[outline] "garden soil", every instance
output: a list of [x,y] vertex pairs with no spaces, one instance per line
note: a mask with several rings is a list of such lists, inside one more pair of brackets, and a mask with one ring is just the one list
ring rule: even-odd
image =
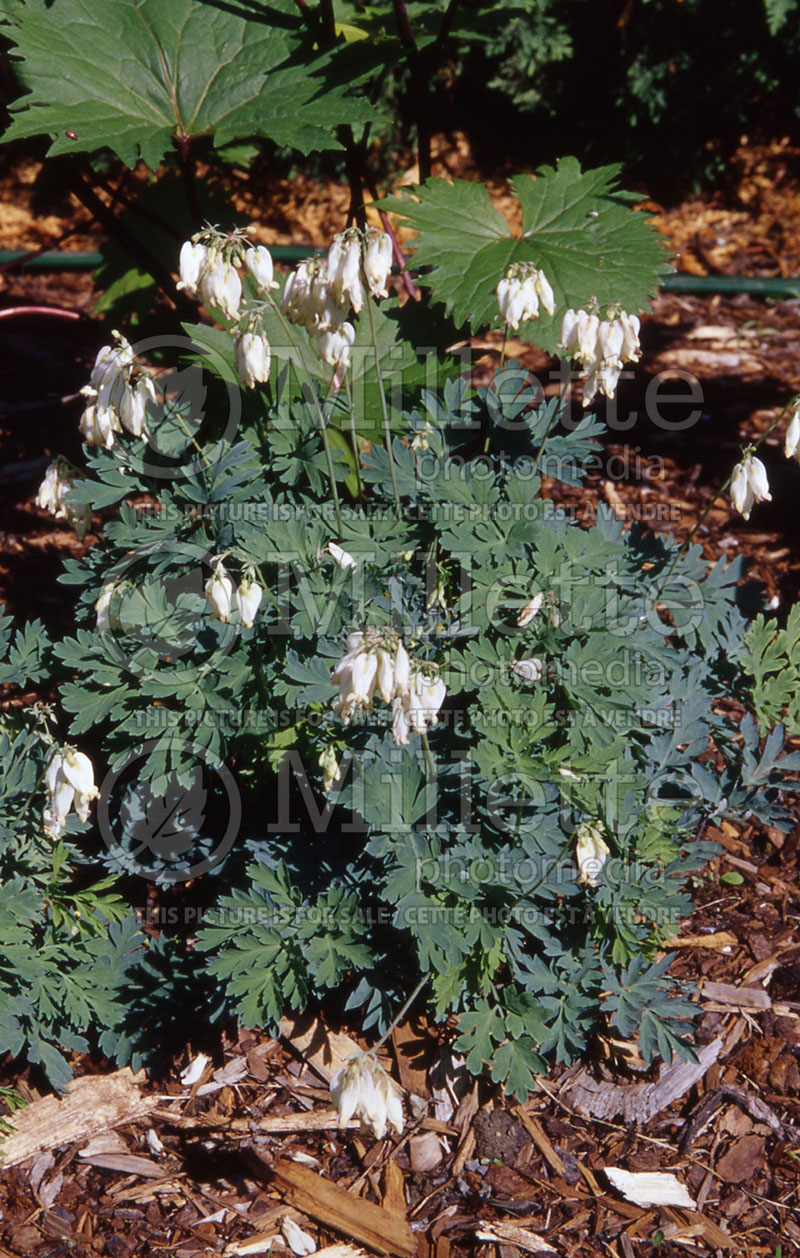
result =
[[[30,1128],[0,1177],[0,1255],[109,1255],[117,1257],[292,1253],[284,1220],[293,1219],[328,1258],[383,1252],[402,1258],[510,1258],[519,1253],[632,1256],[746,1253],[764,1258],[800,1252],[800,823],[789,833],[723,822],[704,831],[722,853],[695,882],[693,915],[681,924],[673,973],[699,986],[698,1064],[646,1069],[632,1044],[600,1039],[581,1067],[554,1068],[523,1107],[470,1080],[447,1051],[447,1029],[412,1020],[397,1028],[385,1061],[409,1093],[404,1137],[383,1142],[337,1127],[327,1088],[332,1069],[359,1042],[358,1027],[284,1026],[280,1038],[228,1031],[202,1047],[212,1056],[201,1080],[189,1090],[178,1077],[199,1046],[187,1043],[157,1078],[118,1076],[112,1063],[76,1054],[73,1065],[83,1091],[51,1108],[42,1079],[19,1063],[2,1062],[0,1081],[24,1095]],[[629,520],[683,540],[693,530],[708,559],[745,557],[755,593],[781,611],[800,597],[800,522],[797,469],[784,462],[780,437],[769,437],[764,455],[774,496],[745,524],[724,501],[706,510],[745,442],[761,434],[800,387],[800,301],[662,294],[643,324],[643,361],[621,390],[602,465],[582,491],[547,484],[546,491],[577,518],[590,521],[600,500]],[[0,599],[16,617],[39,617],[58,634],[68,613],[56,579],[64,557],[82,552],[73,534],[33,505],[36,489],[51,455],[79,456],[77,396],[105,334],[93,314],[92,274],[31,273],[8,267],[0,275]],[[681,270],[698,275],[800,275],[800,175],[796,150],[781,142],[741,146],[724,193],[667,208],[649,204]],[[344,225],[349,193],[333,183],[263,179],[256,189],[234,173],[239,208],[263,241],[322,243]],[[0,169],[2,247],[92,249],[100,238],[82,209],[53,195],[43,203],[37,162],[21,158]],[[663,1173],[682,1184],[693,1204],[663,1204],[614,1184],[606,1169]],[[668,403],[660,426],[646,419],[648,403],[667,378],[676,393],[690,376],[700,382],[701,400]],[[450,137],[438,143],[438,172],[477,177],[463,139]],[[472,343],[475,379],[485,382],[500,362],[501,338],[491,335]],[[514,340],[505,350],[537,373],[547,390],[548,359]],[[501,171],[489,181],[500,208],[510,208]],[[44,696],[3,696],[7,706]]]

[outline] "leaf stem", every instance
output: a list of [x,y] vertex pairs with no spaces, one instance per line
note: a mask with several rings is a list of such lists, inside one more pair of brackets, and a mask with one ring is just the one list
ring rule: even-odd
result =
[[303,386],[303,397],[307,402],[306,389],[316,409],[318,424],[327,464],[331,492],[339,535],[343,532],[340,504],[330,443],[328,438],[326,422],[312,379],[301,350],[292,332],[289,324],[275,300],[270,296],[268,300],[279,320],[291,346],[295,351],[300,366],[306,377],[307,385]]
[[348,405],[350,428],[357,483],[357,495],[360,499],[362,495],[362,486],[360,470],[360,459],[357,438],[356,424],[349,378],[345,371],[344,382]]
[[380,363],[380,354],[377,339],[373,310],[373,299],[368,291],[367,298],[367,306],[369,318],[381,404],[384,432],[384,439],[388,460],[396,510],[398,515],[402,515],[402,508],[396,475],[392,445],[392,439],[382,373]]
[[370,1054],[375,1054],[389,1038],[409,1009],[417,997],[429,981],[429,975],[424,975],[402,1006],[398,1013],[391,1023],[382,1037],[368,1050]]

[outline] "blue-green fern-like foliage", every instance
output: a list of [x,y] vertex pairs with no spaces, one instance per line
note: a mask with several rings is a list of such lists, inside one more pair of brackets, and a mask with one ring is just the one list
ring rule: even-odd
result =
[[[274,1030],[283,1014],[326,999],[369,1032],[381,1033],[420,978],[431,1015],[457,1021],[456,1045],[473,1069],[522,1098],[547,1060],[572,1061],[597,1033],[639,1034],[643,1056],[690,1054],[693,1002],[658,958],[691,910],[686,879],[715,853],[703,830],[716,817],[790,826],[781,796],[800,757],[784,754],[781,725],[760,741],[747,682],[747,623],[738,605],[742,563],[708,565],[700,550],[626,524],[601,505],[587,528],[542,492],[542,480],[580,487],[602,447],[603,421],[592,413],[575,423],[563,398],[550,398],[516,365],[474,389],[451,357],[421,361],[407,338],[408,318],[391,299],[375,318],[376,355],[362,314],[349,392],[333,388],[302,330],[288,340],[273,323],[273,375],[266,388],[246,393],[230,431],[231,335],[193,324],[188,364],[204,363],[205,419],[181,446],[175,427],[147,445],[122,433],[112,450],[92,450],[72,498],[105,513],[102,539],[64,567],[63,590],[75,603],[76,631],[37,656],[38,632],[21,630],[8,661],[21,674],[29,657],[57,694],[63,738],[92,747],[100,790],[97,835],[74,824],[55,849],[40,833],[42,750],[30,730],[19,729],[4,789],[8,877],[0,903],[6,925],[1,1016],[8,1051],[36,1053],[59,1083],[66,1077],[60,1050],[83,1047],[99,1031],[104,1052],[151,1064],[190,1008],[209,1026],[231,1017]],[[521,183],[531,257],[552,258],[561,300],[587,305],[601,281],[604,302],[629,244],[628,308],[644,305],[661,269],[661,255],[604,171],[584,173],[569,160],[533,189]],[[401,636],[410,654],[447,683],[439,724],[403,747],[392,742],[390,708],[381,701],[346,725],[334,714],[331,672],[354,628]],[[460,235],[461,271],[447,258],[426,280],[471,331],[483,326],[495,277],[478,249],[474,275]],[[266,592],[253,628],[212,618],[204,591],[213,557],[222,555],[235,584],[252,568]],[[425,185],[411,214],[422,238],[451,230],[454,203],[467,236],[480,216],[473,193]],[[593,883],[579,877],[575,833],[584,822],[602,828],[610,854]],[[107,922],[146,902],[158,887],[157,941],[144,955],[133,919]],[[507,260],[516,246],[507,226],[495,221],[489,248]],[[89,894],[103,864],[94,910],[70,917],[71,896]],[[342,510],[337,522],[319,420],[325,425]],[[326,794],[320,757],[335,752],[340,776]],[[98,631],[95,604],[110,589],[109,628]],[[327,551],[334,540],[358,562],[343,570]],[[519,627],[520,612],[539,593],[540,613]],[[382,392],[393,462],[382,442]],[[571,244],[584,243],[560,262],[559,239]],[[359,442],[359,468],[351,452],[351,419]],[[553,188],[565,193],[562,224]]]

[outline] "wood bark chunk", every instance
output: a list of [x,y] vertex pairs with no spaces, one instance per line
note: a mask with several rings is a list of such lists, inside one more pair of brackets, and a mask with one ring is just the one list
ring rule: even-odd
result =
[[280,1033],[290,1044],[293,1049],[304,1058],[310,1067],[328,1083],[340,1068],[352,1057],[363,1051],[356,1041],[344,1034],[329,1032],[320,1019],[314,1019],[310,1024],[302,1020],[294,1020],[283,1018],[280,1023]]
[[499,1243],[505,1242],[527,1252],[553,1255],[558,1252],[552,1245],[543,1238],[527,1229],[514,1223],[503,1221],[494,1221],[481,1225],[476,1229],[474,1234],[477,1239]]
[[716,1163],[716,1172],[729,1183],[743,1183],[750,1180],[757,1170],[763,1166],[765,1142],[764,1138],[755,1134],[751,1134],[742,1137],[736,1141]]
[[596,1079],[586,1068],[582,1068],[571,1078],[560,1098],[586,1116],[611,1121],[620,1116],[625,1123],[643,1124],[691,1089],[706,1073],[718,1058],[722,1045],[722,1039],[717,1037],[698,1052],[698,1062],[676,1061],[662,1069],[656,1081],[629,1085],[622,1085]]
[[542,1126],[532,1115],[528,1113],[523,1105],[518,1105],[514,1111],[526,1129],[547,1163],[557,1175],[564,1177],[566,1172],[563,1160],[553,1146]]
[[604,1172],[614,1188],[628,1200],[641,1207],[673,1205],[691,1209],[696,1208],[696,1203],[685,1187],[674,1174],[663,1172],[648,1172],[632,1173],[621,1168],[605,1167]]
[[106,1169],[119,1172],[127,1175],[131,1174],[147,1178],[162,1179],[165,1171],[156,1163],[144,1157],[132,1154],[83,1154],[82,1158],[91,1165],[101,1169]]
[[390,1158],[386,1165],[384,1172],[382,1204],[384,1208],[394,1214],[398,1214],[405,1219],[407,1214],[407,1207],[405,1193],[405,1179],[402,1171],[394,1159]]
[[770,1008],[772,1003],[769,995],[761,986],[744,987],[731,984],[706,981],[703,985],[701,994],[705,1000],[728,1006],[750,1009],[762,1010]]
[[705,935],[685,935],[668,941],[670,951],[681,948],[695,948],[719,950],[726,947],[735,947],[739,944],[737,937],[729,931],[720,931]]
[[7,1120],[14,1130],[2,1143],[0,1154],[3,1169],[19,1164],[41,1151],[72,1143],[132,1120],[146,1117],[157,1106],[157,1097],[143,1093],[144,1071],[136,1075],[126,1067],[110,1075],[100,1076],[89,1075],[73,1080],[62,1098],[46,1096],[17,1111]]
[[422,1024],[418,1022],[406,1021],[392,1031],[392,1039],[401,1085],[408,1092],[424,1099],[430,1098],[427,1075],[431,1050],[431,1041],[425,1034]]
[[271,1183],[286,1201],[310,1217],[377,1252],[394,1255],[398,1258],[417,1258],[417,1239],[406,1220],[381,1206],[357,1197],[311,1170],[284,1159],[278,1159],[271,1171]]

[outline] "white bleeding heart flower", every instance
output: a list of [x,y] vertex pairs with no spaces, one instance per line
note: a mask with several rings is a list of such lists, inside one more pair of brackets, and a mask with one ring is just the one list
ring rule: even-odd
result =
[[331,1081],[331,1098],[337,1110],[340,1124],[345,1127],[353,1118],[359,1119],[363,1130],[371,1131],[376,1139],[383,1139],[389,1126],[398,1136],[402,1134],[404,1122],[401,1094],[398,1087],[372,1055],[363,1054],[354,1058],[337,1072]]
[[543,307],[548,315],[552,317],[555,313],[556,307],[554,292],[552,286],[543,271],[539,270],[537,273],[535,282],[537,292]]
[[181,1071],[180,1076],[181,1083],[186,1087],[190,1087],[200,1080],[205,1070],[211,1059],[206,1054],[200,1053]]
[[604,839],[602,829],[598,823],[584,822],[578,828],[577,833],[576,856],[579,872],[578,882],[582,885],[596,887],[598,877],[610,853],[610,848]]
[[511,668],[523,681],[532,683],[537,681],[542,677],[543,665],[541,658],[535,657],[529,658],[512,662]]
[[148,403],[155,404],[156,400],[156,391],[152,379],[146,375],[142,375],[135,383],[124,390],[118,406],[117,411],[121,424],[133,435],[137,437],[143,437],[146,432],[147,409]]
[[236,591],[235,598],[243,627],[248,628],[252,627],[257,613],[263,598],[264,590],[251,576],[246,573]]
[[740,512],[745,520],[749,520],[753,505],[762,501],[771,501],[766,469],[762,461],[750,452],[745,454],[741,462],[735,466],[730,487],[731,498],[735,509]]
[[298,1258],[308,1258],[317,1251],[316,1243],[312,1237],[298,1226],[292,1219],[287,1216],[281,1222],[281,1231],[289,1247]]
[[271,363],[271,349],[265,333],[250,331],[237,331],[234,335],[234,361],[238,377],[243,386],[251,389],[260,383],[266,383],[269,379]]
[[348,322],[344,322],[338,329],[330,328],[320,331],[317,335],[318,352],[321,359],[329,365],[335,367],[346,368],[350,366],[350,351],[355,339],[355,328]]
[[213,568],[212,575],[206,583],[205,592],[215,617],[226,624],[230,619],[234,593],[233,582],[227,572],[221,559],[217,558],[211,561]]
[[623,341],[620,356],[624,362],[637,361],[641,355],[641,348],[639,340],[640,322],[638,316],[622,311],[619,316],[619,321],[623,329]]
[[377,687],[382,699],[387,703],[391,702],[395,692],[395,678],[393,661],[388,651],[382,647],[377,650],[378,661],[377,678]]
[[372,297],[380,298],[388,296],[387,281],[391,272],[393,255],[392,240],[388,233],[375,228],[369,228],[364,253],[364,270]]
[[204,245],[189,240],[184,243],[181,248],[179,264],[180,280],[176,287],[185,291],[194,298],[197,294],[201,278],[208,266],[208,251]]
[[79,540],[84,537],[91,523],[91,512],[88,504],[73,504],[68,497],[75,484],[74,471],[66,461],[58,456],[49,466],[35,498],[36,505],[50,512],[54,518],[67,520],[74,527]]
[[612,304],[608,317],[601,321],[597,313],[571,309],[566,312],[562,321],[561,339],[558,348],[567,355],[579,361],[584,369],[583,405],[588,407],[599,391],[610,400],[615,394],[623,367],[626,362],[638,360],[641,354],[639,339],[640,322],[638,316],[628,314]]
[[74,806],[75,811],[81,821],[87,822],[90,802],[100,795],[95,784],[93,766],[88,756],[72,747],[68,746],[53,751],[45,771],[45,784],[50,798],[43,815],[45,833],[57,839],[64,829],[69,811]]
[[262,245],[248,248],[244,255],[244,261],[247,268],[261,290],[267,292],[278,287],[273,278],[274,272],[273,261],[270,251],[266,246]]
[[206,268],[201,276],[198,291],[204,305],[217,307],[228,319],[237,319],[239,315],[239,306],[242,296],[242,288],[241,279],[234,265],[217,256],[212,265]]
[[352,306],[356,313],[360,312],[364,305],[364,291],[361,279],[362,245],[359,233],[354,228],[335,236],[328,253],[327,269],[331,287],[336,299],[344,306]]
[[524,629],[538,614],[542,606],[544,600],[544,596],[543,592],[537,592],[522,608],[519,612],[517,618],[517,626]]
[[790,458],[797,456],[800,445],[800,405],[795,404],[785,435],[785,457]]
[[316,304],[314,293],[314,281],[318,264],[313,260],[307,260],[299,264],[287,278],[281,302],[281,309],[289,321],[310,329],[315,326]]
[[512,263],[498,284],[496,290],[498,306],[502,320],[516,331],[519,327],[520,322],[533,320],[539,317],[539,302],[549,315],[555,314],[555,299],[552,286],[543,272],[530,263]]
[[357,560],[334,541],[327,544],[328,552],[339,566],[345,570],[357,568]]
[[409,689],[411,674],[411,660],[403,643],[400,639],[397,645],[394,665],[395,695],[401,695]]

